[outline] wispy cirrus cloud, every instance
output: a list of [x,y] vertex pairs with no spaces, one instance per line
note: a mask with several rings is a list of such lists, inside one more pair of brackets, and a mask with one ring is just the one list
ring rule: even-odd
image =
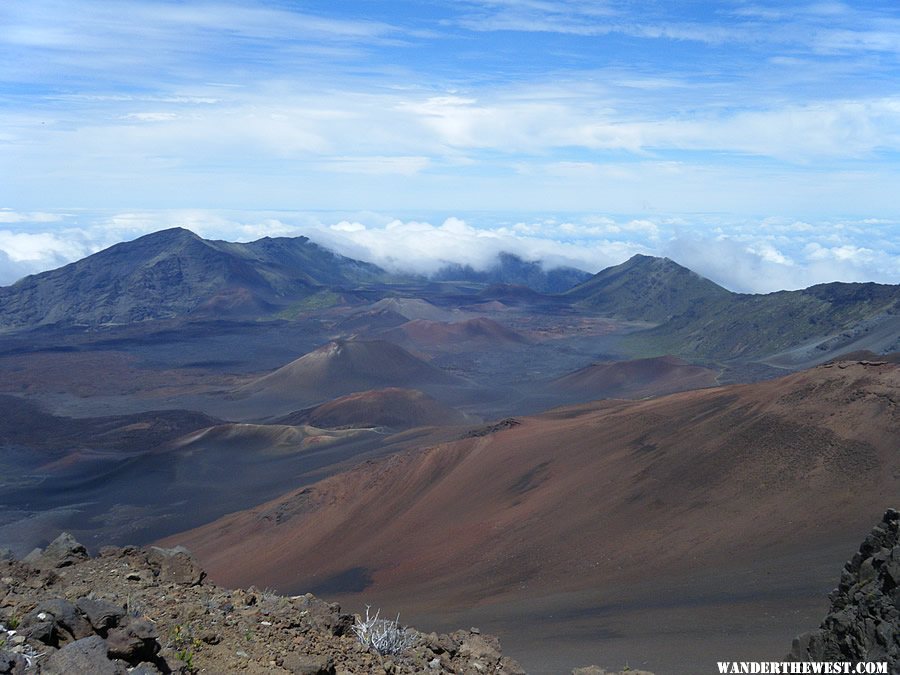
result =
[[[9,0],[0,5],[0,204],[22,213],[65,209],[114,209],[122,213],[178,209],[250,211],[271,208],[403,211],[445,209],[449,215],[480,210],[628,213],[652,222],[668,213],[726,213],[736,222],[777,214],[816,222],[898,216],[894,190],[900,175],[900,104],[895,85],[900,77],[900,25],[893,0],[849,4],[834,2],[633,3],[620,0],[467,0],[457,3],[287,3],[271,0],[180,2],[173,0],[41,0]],[[782,247],[757,245],[748,253],[773,266],[807,259]]]
[[62,214],[49,212],[21,212],[15,211],[9,208],[0,208],[0,223],[45,223],[60,222],[66,217]]

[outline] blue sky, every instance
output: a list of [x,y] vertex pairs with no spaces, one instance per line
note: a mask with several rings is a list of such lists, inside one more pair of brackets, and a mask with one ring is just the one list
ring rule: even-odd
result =
[[483,263],[498,247],[595,271],[637,252],[668,255],[736,290],[765,291],[837,279],[900,282],[900,10],[895,2],[666,2],[531,0],[236,2],[175,2],[136,0],[3,0],[0,17],[0,283],[71,260],[116,241],[169,225],[184,224],[210,236],[239,240],[267,234],[307,234],[340,250],[390,265],[431,269],[447,259]]

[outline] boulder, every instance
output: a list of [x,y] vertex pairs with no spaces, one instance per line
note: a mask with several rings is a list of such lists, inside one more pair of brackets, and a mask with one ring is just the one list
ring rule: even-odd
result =
[[59,637],[57,631],[55,622],[51,620],[49,621],[38,621],[29,625],[20,628],[20,633],[28,639],[40,642],[49,646],[57,646],[59,642]]
[[72,565],[89,557],[86,548],[69,534],[63,532],[44,549],[38,553],[33,552],[27,556],[25,561],[48,567],[60,568]]
[[27,663],[26,659],[22,655],[0,649],[0,675],[25,675],[26,671]]
[[492,636],[484,636],[480,634],[470,633],[462,642],[459,651],[460,655],[467,658],[486,660],[493,662],[500,660],[499,642]]
[[332,659],[329,657],[317,655],[295,654],[291,654],[284,657],[282,667],[294,675],[335,675],[335,670]]
[[107,638],[107,643],[109,655],[114,658],[119,658],[133,664],[153,660],[159,651],[160,646],[157,640],[158,634],[152,623],[145,619],[133,619],[125,625],[110,629]]
[[206,576],[206,572],[202,569],[188,550],[183,547],[177,547],[168,549],[153,546],[147,549],[147,558],[150,565],[157,573],[160,582],[193,585],[200,585]]
[[108,658],[106,641],[102,637],[94,635],[68,644],[52,654],[43,662],[41,671],[42,675],[71,675],[75,673],[90,673],[94,675],[123,675],[127,674],[127,669],[120,665],[115,663]]
[[[90,623],[75,605],[66,600],[59,598],[42,601],[30,612],[23,617],[21,624],[22,628],[32,630],[30,636],[43,642],[47,643],[45,638],[38,637],[35,631],[41,635],[51,634],[55,631],[58,640],[65,642],[75,641],[93,635],[94,631]],[[53,625],[53,629],[49,630],[41,625],[49,623]]]
[[76,606],[88,620],[93,628],[102,636],[106,636],[109,629],[118,626],[125,615],[124,609],[120,606],[103,600],[99,600],[88,597],[83,597],[76,600]]
[[22,562],[33,564],[37,563],[40,560],[43,553],[43,549],[39,548],[33,548],[22,560]]

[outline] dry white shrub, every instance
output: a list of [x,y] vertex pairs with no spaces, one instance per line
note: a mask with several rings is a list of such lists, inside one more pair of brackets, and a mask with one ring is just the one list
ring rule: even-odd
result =
[[380,609],[374,616],[370,616],[370,606],[366,606],[366,619],[359,618],[357,623],[352,627],[354,632],[361,643],[383,655],[396,655],[414,645],[418,637],[415,631],[401,627],[399,623],[399,614],[396,620],[379,619]]

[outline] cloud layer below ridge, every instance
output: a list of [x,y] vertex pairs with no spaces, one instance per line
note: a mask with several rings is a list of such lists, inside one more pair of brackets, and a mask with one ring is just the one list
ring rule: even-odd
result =
[[900,242],[893,235],[898,223],[890,221],[836,221],[812,223],[774,218],[736,223],[709,216],[670,218],[634,218],[579,214],[533,216],[511,218],[483,213],[453,215],[435,214],[428,218],[399,217],[373,212],[342,213],[250,212],[183,210],[104,213],[89,212],[42,212],[22,213],[0,209],[0,283],[9,284],[24,275],[57,267],[121,241],[169,227],[183,226],[207,238],[248,241],[265,236],[305,236],[322,245],[350,257],[373,262],[391,270],[429,274],[450,263],[468,264],[480,270],[491,266],[500,252],[511,252],[527,260],[541,260],[546,267],[569,265],[594,273],[638,253],[669,257],[732,290],[744,292],[764,292],[800,288],[831,281],[874,281],[900,284]]

